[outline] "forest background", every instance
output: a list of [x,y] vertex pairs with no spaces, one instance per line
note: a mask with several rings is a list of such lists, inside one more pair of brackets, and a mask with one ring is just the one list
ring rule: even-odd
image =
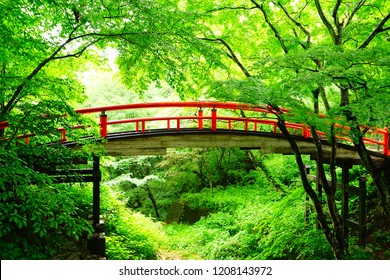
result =
[[[37,167],[52,163],[67,164],[77,155],[63,148],[45,145],[58,138],[58,126],[71,132],[70,137],[80,137],[79,132],[70,130],[74,122],[88,124],[92,121],[74,113],[76,107],[167,100],[223,100],[268,105],[275,111],[279,129],[290,143],[294,156],[265,155],[233,149],[187,150],[171,150],[166,157],[105,159],[106,172],[102,198],[103,211],[107,229],[107,257],[113,259],[155,259],[164,256],[164,252],[179,251],[182,258],[221,259],[301,259],[388,258],[390,198],[388,166],[377,166],[368,154],[363,138],[373,127],[389,127],[390,5],[388,1],[223,1],[223,3],[189,1],[108,1],[2,0],[0,30],[0,137],[8,140],[0,142],[0,192],[2,203],[0,207],[1,259],[26,259],[71,258],[66,252],[73,246],[77,258],[88,258],[77,249],[92,230],[88,220],[91,210],[91,191],[87,185],[71,184],[57,185],[46,175],[37,171]],[[342,230],[337,182],[340,178],[340,170],[335,161],[337,124],[349,125],[351,139],[364,165],[352,169],[351,182],[363,175],[369,177],[369,242],[366,248],[360,248],[352,237],[346,242]],[[306,176],[304,166],[310,160],[302,155],[286,127],[286,122],[303,122],[309,127],[317,148],[317,172],[324,182],[325,204],[321,200]],[[194,225],[163,225],[169,206],[179,200],[193,209],[206,208],[210,213]],[[329,165],[325,164],[318,130],[324,131],[333,149]],[[308,222],[303,218],[305,195],[310,197],[312,212]],[[29,145],[21,145],[17,135],[34,133]],[[90,155],[96,150],[86,145],[79,153]],[[281,107],[289,108],[294,114],[282,114]]]

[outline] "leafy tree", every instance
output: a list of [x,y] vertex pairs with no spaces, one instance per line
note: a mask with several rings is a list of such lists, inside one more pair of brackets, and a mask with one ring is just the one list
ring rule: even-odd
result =
[[[41,236],[50,234],[54,229],[77,238],[83,231],[90,232],[91,228],[85,221],[77,218],[80,214],[72,200],[65,199],[68,195],[75,198],[69,192],[57,193],[50,178],[37,171],[34,157],[43,158],[46,165],[56,162],[69,163],[73,157],[59,148],[53,149],[47,147],[46,143],[59,140],[58,128],[62,127],[69,131],[74,123],[83,123],[81,117],[75,114],[73,107],[81,103],[85,98],[82,88],[76,77],[77,72],[83,70],[86,61],[99,61],[92,49],[120,43],[123,49],[126,45],[135,58],[145,56],[153,51],[157,54],[162,42],[168,46],[175,31],[174,25],[182,18],[168,7],[155,2],[146,0],[128,1],[103,1],[77,0],[71,1],[37,0],[5,0],[0,3],[0,143],[1,159],[0,163],[1,181],[1,193],[4,203],[1,208],[1,236],[5,238],[13,235],[16,231],[29,229]],[[36,135],[29,140],[38,145],[20,146],[18,135],[32,133]],[[160,69],[168,65],[161,63]],[[145,45],[149,48],[139,47]]]
[[[200,5],[198,1],[187,1],[184,9],[204,15],[199,22],[203,23],[203,32],[198,35],[198,39],[218,45],[226,54],[225,64],[229,66],[225,72],[215,71],[215,77],[219,80],[209,91],[210,95],[217,98],[267,104],[275,111],[279,128],[289,141],[295,154],[304,188],[314,203],[317,213],[317,217],[332,248],[336,258],[343,258],[346,251],[340,216],[335,200],[336,184],[336,151],[338,143],[336,136],[339,130],[335,124],[348,125],[351,129],[349,135],[367,171],[374,181],[381,198],[383,210],[389,216],[390,203],[389,183],[384,169],[376,166],[369,154],[363,138],[370,128],[388,126],[389,115],[386,107],[390,100],[388,92],[389,83],[387,72],[389,66],[388,37],[390,13],[387,1],[319,1],[236,1],[232,0],[219,3],[204,3]],[[324,183],[327,205],[323,207],[318,196],[307,181],[301,152],[284,124],[291,121],[304,123],[308,125],[317,148],[316,155],[320,177]],[[332,147],[332,152],[329,158],[325,159],[321,143],[321,137],[316,131],[323,131]],[[330,163],[331,184],[327,183],[326,174],[324,165],[328,159]],[[283,106],[290,109],[291,114],[285,115],[279,108]],[[329,212],[332,224],[328,225],[325,211]],[[323,118],[318,117],[319,113],[325,114]]]

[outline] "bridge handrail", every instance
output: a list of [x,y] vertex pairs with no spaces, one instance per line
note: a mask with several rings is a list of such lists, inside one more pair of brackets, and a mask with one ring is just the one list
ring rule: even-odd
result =
[[[114,111],[137,109],[164,108],[211,108],[220,109],[241,110],[259,112],[272,113],[268,106],[259,106],[236,102],[223,102],[201,101],[192,101],[188,102],[162,102],[140,103],[128,104],[105,106],[89,108],[83,108],[75,110],[77,113],[86,114]],[[281,107],[281,111],[285,113],[287,109]]]
[[[141,103],[105,106],[90,108],[83,108],[75,110],[76,113],[87,114],[100,113],[100,133],[103,138],[106,138],[108,133],[108,126],[117,124],[132,123],[136,123],[136,131],[146,132],[146,122],[159,121],[167,121],[167,125],[166,129],[170,130],[171,126],[170,122],[176,120],[176,129],[180,131],[182,120],[196,120],[198,123],[198,129],[203,129],[203,120],[211,120],[211,128],[213,131],[217,130],[217,121],[228,121],[228,129],[231,129],[231,122],[243,122],[245,131],[249,131],[249,124],[253,124],[253,130],[257,131],[257,124],[268,125],[272,125],[274,133],[277,133],[277,120],[252,117],[217,116],[217,109],[236,110],[248,111],[276,115],[276,112],[267,106],[259,106],[235,102],[192,101],[189,102],[163,102]],[[141,109],[151,109],[153,108],[198,108],[198,115],[190,116],[156,117],[149,117],[114,120],[108,120],[106,112]],[[380,135],[383,140],[363,137],[363,141],[368,144],[383,146],[382,153],[390,157],[389,144],[389,132],[388,128],[380,129],[375,128],[369,129],[362,127],[362,129],[367,129],[367,133],[376,135]],[[309,127],[303,124],[286,122],[287,128],[301,131],[304,138],[310,138],[311,134]],[[337,138],[343,140],[351,142],[351,139],[346,136],[350,128],[342,125],[335,125],[343,131]],[[62,142],[66,141],[66,130],[63,128],[57,128],[61,134],[60,141]],[[203,108],[211,108],[211,116],[203,116]],[[0,129],[4,129],[10,126],[6,120],[0,123]],[[18,138],[24,138],[28,144],[28,137],[35,135],[31,134],[19,135]],[[74,125],[74,129],[86,127],[82,125]],[[281,111],[287,114],[287,109],[282,108]],[[319,135],[325,135],[325,133],[318,131]],[[141,129],[139,129],[139,123],[141,123]]]

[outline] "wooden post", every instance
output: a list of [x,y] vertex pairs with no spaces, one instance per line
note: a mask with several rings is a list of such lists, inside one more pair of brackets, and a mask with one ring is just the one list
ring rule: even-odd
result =
[[[323,205],[323,200],[322,196],[323,187],[322,183],[318,166],[318,161],[316,161],[316,180],[315,178],[316,187],[318,198],[320,202],[321,205]],[[317,228],[320,229],[322,228],[320,223],[321,222],[317,221]]]
[[321,205],[323,203],[322,196],[322,184],[319,172],[318,163],[319,162],[316,162],[317,166],[316,171],[316,186],[318,197],[320,201]]
[[[309,201],[309,197],[307,193],[305,193],[305,222],[308,223],[309,221],[310,210]],[[311,165],[307,164],[305,166],[306,175],[308,175],[306,176],[310,175],[310,171]]]
[[217,109],[213,108],[211,111],[212,112],[211,127],[212,131],[216,131],[217,127],[216,120],[217,122]]
[[366,224],[366,198],[367,194],[366,187],[367,178],[363,177],[360,177],[359,180],[359,245],[363,247],[365,247],[366,242],[366,233],[367,229]]
[[100,225],[100,183],[101,179],[100,168],[100,159],[98,156],[94,156],[93,159],[93,188],[93,226],[96,227],[99,223]]
[[302,136],[306,139],[310,137],[310,129],[305,125],[303,125],[302,130]]
[[100,183],[101,179],[100,164],[100,158],[97,156],[93,156],[93,167],[92,172],[93,180],[92,178],[93,184],[93,222],[92,220],[94,231],[93,235],[88,237],[87,243],[87,247],[90,252],[91,253],[99,256],[105,259],[106,244],[105,239],[104,226],[104,222],[100,218]]
[[180,120],[181,119],[177,118],[177,131],[180,132]]
[[345,241],[345,245],[347,245],[348,231],[348,221],[347,221],[349,217],[349,196],[347,188],[348,188],[349,182],[349,166],[345,165],[342,168],[342,185],[341,183],[342,191],[342,218],[343,232],[343,236]]
[[200,118],[198,120],[198,129],[201,130],[203,129],[203,118],[202,120],[203,114],[203,110],[200,108],[198,111],[198,115]]
[[385,130],[383,143],[384,144],[383,151],[384,155],[389,156],[390,156],[390,149],[389,151],[390,143],[389,130],[386,126],[384,129]]
[[65,142],[67,140],[66,135],[66,130],[62,128],[61,130],[60,128],[61,139],[60,137],[60,142]]
[[107,136],[107,114],[106,116],[105,111],[102,111],[100,117],[100,125],[101,129],[100,130],[100,134],[102,138],[106,138]]

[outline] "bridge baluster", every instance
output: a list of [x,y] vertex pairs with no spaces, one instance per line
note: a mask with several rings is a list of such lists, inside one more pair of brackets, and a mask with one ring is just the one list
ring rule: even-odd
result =
[[309,128],[305,125],[303,125],[302,128],[302,136],[307,139],[308,138],[310,137],[310,132]]
[[384,145],[383,152],[385,155],[390,156],[390,152],[389,147],[390,143],[389,134],[389,130],[386,126],[384,129],[385,133],[384,131],[384,136],[383,140],[384,144],[382,145]]
[[61,135],[60,140],[60,142],[65,142],[67,140],[66,135],[66,130],[64,129],[59,129]]
[[107,114],[106,116],[105,111],[102,111],[100,117],[100,125],[101,129],[100,130],[100,134],[102,138],[106,138],[107,136]]
[[203,114],[203,110],[200,108],[198,111],[198,115],[200,118],[198,120],[198,129],[201,130],[203,129],[203,118],[202,120]]
[[215,109],[215,107],[211,110],[212,114],[211,125],[212,131],[216,131],[217,127],[217,122],[216,124],[217,118],[217,109]]

